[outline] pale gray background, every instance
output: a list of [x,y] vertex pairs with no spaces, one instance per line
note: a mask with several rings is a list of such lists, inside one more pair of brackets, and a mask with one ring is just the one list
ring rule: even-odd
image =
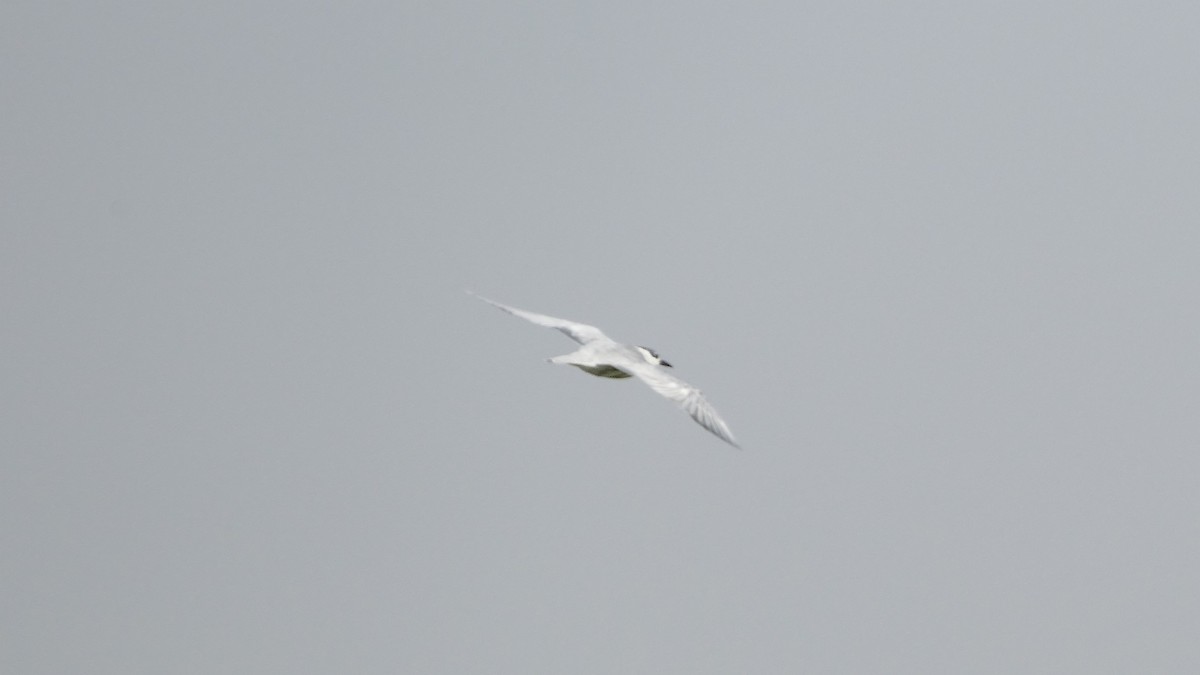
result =
[[[1200,57],[1196,3],[459,3],[12,3],[0,8],[0,152],[3,279],[0,672],[15,673],[1200,673],[1200,357]],[[528,309],[595,323],[614,337],[655,347],[710,396],[747,449],[731,450],[639,383],[605,381],[543,362],[573,344],[469,298],[464,287]]]

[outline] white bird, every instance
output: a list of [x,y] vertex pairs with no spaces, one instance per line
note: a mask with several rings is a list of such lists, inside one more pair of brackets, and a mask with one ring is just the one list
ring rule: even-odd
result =
[[618,379],[636,376],[656,392],[680,405],[697,423],[731,445],[740,448],[727,425],[703,396],[701,391],[667,372],[663,367],[673,367],[653,350],[645,347],[618,343],[605,335],[597,327],[514,308],[467,291],[472,295],[508,313],[538,325],[557,329],[582,346],[574,352],[548,359],[551,363],[572,365],[594,376]]

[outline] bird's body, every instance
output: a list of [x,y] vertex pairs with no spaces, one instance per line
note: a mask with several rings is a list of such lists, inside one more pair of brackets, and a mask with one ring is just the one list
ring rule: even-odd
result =
[[659,394],[677,403],[697,422],[715,435],[735,447],[739,447],[728,427],[698,390],[665,370],[670,365],[649,348],[619,343],[606,336],[596,327],[519,309],[476,295],[480,299],[506,312],[539,325],[557,329],[581,345],[576,351],[549,359],[553,363],[574,366],[590,374],[600,377],[618,379],[637,377]]

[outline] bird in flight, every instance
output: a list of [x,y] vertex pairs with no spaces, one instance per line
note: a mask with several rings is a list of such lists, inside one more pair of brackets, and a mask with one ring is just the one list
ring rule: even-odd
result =
[[606,336],[597,327],[514,308],[467,291],[472,295],[508,313],[538,325],[557,329],[582,346],[577,351],[548,359],[551,363],[572,365],[594,376],[617,379],[636,377],[657,393],[675,402],[699,424],[725,442],[740,448],[728,426],[698,389],[671,374],[665,369],[673,367],[653,350],[646,347],[619,343]]

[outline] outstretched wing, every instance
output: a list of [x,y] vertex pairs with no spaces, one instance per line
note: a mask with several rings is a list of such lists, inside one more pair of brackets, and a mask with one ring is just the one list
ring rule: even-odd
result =
[[467,291],[471,295],[508,313],[526,320],[538,325],[557,329],[579,344],[586,344],[598,340],[612,341],[596,327],[584,324],[514,308]]
[[636,365],[630,368],[623,363],[622,368],[630,371],[657,393],[677,403],[698,423],[713,434],[735,447],[740,448],[728,426],[720,417],[713,406],[705,399],[700,390],[674,376],[658,366],[649,363]]

